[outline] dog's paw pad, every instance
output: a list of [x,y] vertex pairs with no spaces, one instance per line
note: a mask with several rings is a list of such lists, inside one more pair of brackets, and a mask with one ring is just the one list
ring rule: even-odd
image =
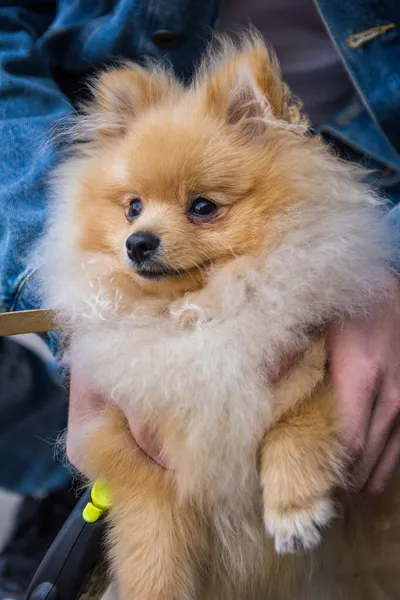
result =
[[268,534],[274,539],[276,552],[279,554],[295,553],[310,550],[317,546],[321,540],[321,531],[330,521],[334,515],[332,502],[328,499],[324,499],[317,502],[310,508],[287,512],[279,513],[275,511],[266,511],[264,517],[265,528]]

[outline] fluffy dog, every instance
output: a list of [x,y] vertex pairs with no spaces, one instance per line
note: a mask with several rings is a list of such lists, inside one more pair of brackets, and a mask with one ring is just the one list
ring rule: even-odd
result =
[[[93,84],[94,96],[72,129],[77,144],[55,175],[56,207],[45,245],[48,263],[45,278],[49,306],[62,309],[62,324],[72,329],[77,359],[90,374],[94,388],[110,400],[107,411],[89,423],[82,445],[89,477],[104,476],[112,493],[109,543],[115,577],[122,600],[243,600],[292,599],[359,600],[398,597],[400,586],[399,537],[400,501],[397,481],[379,500],[352,500],[342,508],[334,501],[336,489],[345,486],[346,459],[334,395],[325,377],[325,325],[366,312],[386,293],[387,234],[382,226],[382,207],[373,190],[362,182],[363,172],[333,156],[318,137],[310,136],[296,100],[282,81],[275,57],[255,35],[248,35],[237,45],[225,40],[207,56],[190,85],[184,87],[171,73],[156,66],[125,65],[102,73]],[[161,440],[172,467],[167,471],[155,464],[135,445],[121,410],[130,410]],[[275,381],[282,355],[295,352],[300,357],[284,377]]]

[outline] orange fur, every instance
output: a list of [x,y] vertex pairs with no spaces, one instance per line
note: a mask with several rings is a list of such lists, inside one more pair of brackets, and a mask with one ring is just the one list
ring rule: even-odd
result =
[[[267,143],[250,145],[243,140],[243,123],[248,121],[240,111],[242,97],[232,99],[231,113],[218,109],[217,100],[224,106],[230,88],[235,85],[235,59],[230,72],[223,69],[212,78],[198,78],[198,91],[177,95],[177,82],[166,77],[158,80],[158,94],[153,94],[154,75],[134,65],[130,71],[108,71],[99,79],[97,96],[104,99],[99,110],[102,116],[107,109],[113,115],[120,103],[124,109],[126,135],[104,136],[101,128],[92,143],[95,149],[87,159],[77,209],[79,216],[79,246],[83,251],[101,252],[116,258],[120,269],[121,249],[127,236],[137,231],[150,230],[162,237],[166,263],[187,271],[182,277],[150,284],[138,277],[135,282],[147,292],[171,295],[200,287],[211,263],[220,265],[236,256],[259,251],[270,245],[277,244],[281,236],[278,223],[274,228],[266,226],[273,217],[300,200],[287,174],[287,161],[282,133],[271,131]],[[273,88],[273,106],[277,108],[277,118],[286,108],[282,105],[285,89],[278,75],[276,62],[270,60],[263,45],[251,50],[249,59],[265,88],[259,91],[269,98],[267,85]],[[215,220],[199,224],[189,223],[185,214],[189,200],[204,195],[220,204],[220,210]],[[136,196],[141,198],[144,210],[141,219],[129,225],[126,221],[124,211],[130,199]],[[318,140],[304,139],[303,143],[312,147],[318,145]],[[131,280],[134,275],[128,266],[123,270]],[[237,119],[235,126],[226,127],[226,122]],[[146,102],[135,97],[145,98],[150,87],[151,93]],[[160,96],[165,101],[159,106]]]
[[94,474],[104,472],[112,492],[113,510],[110,533],[112,558],[117,571],[122,598],[147,598],[170,600],[192,598],[198,589],[206,562],[208,539],[206,523],[200,517],[195,507],[187,503],[178,503],[176,492],[167,472],[159,468],[141,452],[133,440],[121,411],[114,409],[104,415],[104,425],[95,431],[90,440],[90,451],[86,467]]
[[[243,351],[237,338],[226,337],[228,364],[221,378],[225,395],[220,413],[211,387],[195,371],[178,373],[188,386],[171,385],[168,368],[154,386],[152,367],[134,372],[136,356],[119,368],[130,337],[145,330],[154,345],[139,347],[135,352],[157,352],[157,343],[178,339],[183,330],[190,341],[199,330],[198,370],[225,362],[205,342],[208,323],[242,323],[243,306],[254,305],[263,319],[257,287],[277,275],[276,297],[264,296],[271,314],[290,288],[279,279],[281,269],[289,268],[295,252],[268,272],[268,257],[303,234],[319,242],[324,232],[316,229],[330,193],[330,218],[358,206],[367,194],[354,169],[331,157],[318,138],[308,138],[297,104],[280,78],[277,61],[258,39],[250,36],[238,50],[227,42],[219,55],[205,62],[191,86],[184,88],[168,73],[131,65],[104,73],[94,85],[95,98],[78,124],[78,137],[86,139],[60,175],[65,181],[66,196],[74,198],[70,243],[78,258],[66,279],[72,283],[72,299],[81,285],[84,301],[75,308],[59,301],[71,316],[81,348],[96,357],[97,336],[85,347],[86,336],[95,334],[101,323],[114,354],[100,358],[96,370],[100,392],[110,389],[109,379],[101,378],[113,367],[117,404],[138,377],[139,416],[157,432],[171,456],[172,470],[167,473],[146,458],[137,447],[118,408],[109,408],[84,441],[88,474],[93,478],[101,473],[109,483],[113,499],[110,540],[112,563],[122,600],[266,600],[271,598],[306,600],[359,600],[395,598],[394,586],[400,572],[399,486],[396,482],[378,502],[352,503],[324,534],[318,550],[312,551],[336,511],[332,497],[338,485],[343,485],[345,461],[333,394],[325,378],[324,337],[312,334],[328,319],[368,307],[370,279],[355,284],[367,298],[363,304],[340,279],[336,299],[318,308],[314,322],[295,321],[300,309],[316,304],[326,285],[336,294],[334,278],[341,276],[331,267],[302,288],[307,271],[296,273],[296,305],[288,305],[288,329],[261,351],[268,355],[268,368],[275,367],[288,339],[303,353],[286,376],[273,386],[265,374],[265,391],[251,385],[247,362],[235,388],[235,361],[240,351],[248,354],[260,343],[252,319],[237,327],[252,327],[253,342]],[[125,239],[137,231],[152,231],[162,239],[162,262],[180,273],[153,281],[142,278],[125,259]],[[197,222],[187,216],[190,202],[199,196],[213,200],[220,207],[214,217]],[[142,215],[130,223],[125,216],[132,198],[142,199]],[[111,345],[111,335],[120,324],[126,324],[126,337]],[[253,376],[262,377],[263,355],[256,354]],[[184,396],[200,393],[204,393],[193,407]],[[307,258],[314,244],[307,244],[299,250]],[[332,227],[340,244],[343,236],[338,224]],[[326,177],[332,184],[318,195]],[[269,325],[287,317],[278,312]],[[254,413],[244,411],[255,397]],[[391,556],[385,554],[385,544],[391,544]],[[342,297],[350,298],[347,305],[342,309]],[[153,403],[148,411],[148,388]],[[225,297],[228,288],[239,291]],[[117,395],[123,377],[125,389]],[[78,275],[80,261],[85,277]],[[88,302],[89,288],[96,291]],[[268,275],[256,278],[264,268]]]

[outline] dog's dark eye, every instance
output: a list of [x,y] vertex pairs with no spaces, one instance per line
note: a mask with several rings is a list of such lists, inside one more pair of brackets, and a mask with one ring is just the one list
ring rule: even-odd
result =
[[191,205],[189,210],[189,214],[195,217],[208,217],[214,214],[218,210],[218,206],[213,202],[205,198],[196,198]]
[[135,219],[141,214],[142,208],[142,203],[140,199],[135,199],[133,200],[132,200],[129,206],[127,214],[127,218],[131,220]]

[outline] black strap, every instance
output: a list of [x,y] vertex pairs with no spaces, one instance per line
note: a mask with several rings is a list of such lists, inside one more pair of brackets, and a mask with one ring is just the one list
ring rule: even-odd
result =
[[[78,600],[87,586],[88,578],[93,579],[93,574],[102,556],[102,542],[104,531],[104,517],[93,523],[86,523],[82,516],[82,511],[90,500],[90,492],[88,490],[80,500],[67,520],[49,549],[38,569],[32,581],[26,596],[25,600]],[[95,596],[89,593],[87,597],[100,598],[106,587],[105,579],[106,569],[102,568],[101,573],[103,587],[96,584],[98,591]]]

